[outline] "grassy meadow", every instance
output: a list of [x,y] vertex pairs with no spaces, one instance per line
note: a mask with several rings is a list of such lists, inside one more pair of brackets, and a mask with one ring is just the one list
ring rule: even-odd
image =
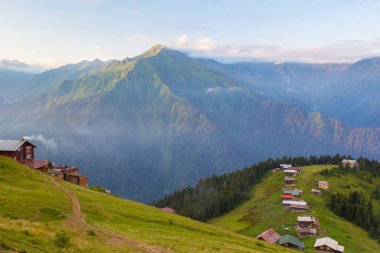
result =
[[[323,166],[320,165],[316,166],[306,166],[301,174],[296,177],[296,184],[297,188],[303,190],[303,195],[300,199],[306,200],[311,208],[310,214],[316,216],[319,220],[321,228],[326,232],[318,236],[328,236],[338,241],[341,245],[345,246],[345,252],[349,253],[366,252],[370,253],[375,252],[380,252],[380,244],[368,237],[367,232],[337,216],[327,208],[327,194],[321,197],[315,196],[311,194],[310,190],[317,187],[315,180],[327,180],[330,186],[329,191],[343,192],[347,193],[351,190],[361,190],[369,193],[374,186],[380,184],[380,179],[374,179],[372,184],[363,183],[363,180],[351,174],[343,175],[340,177],[325,177],[316,173],[321,170],[334,167],[329,165]],[[280,235],[285,235],[287,230],[290,234],[296,235],[295,223],[298,215],[302,214],[293,213],[283,210],[281,202],[281,195],[283,184],[284,172],[273,172],[266,177],[262,182],[252,189],[252,198],[230,212],[220,217],[210,220],[209,223],[219,227],[240,233],[249,236],[255,237],[262,232],[271,227],[275,229]],[[314,252],[313,247],[316,238],[304,239],[306,249],[305,252]],[[378,202],[374,206],[378,206]]]

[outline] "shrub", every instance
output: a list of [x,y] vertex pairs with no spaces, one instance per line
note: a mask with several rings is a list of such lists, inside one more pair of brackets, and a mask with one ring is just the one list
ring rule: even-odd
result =
[[70,242],[71,236],[64,231],[63,231],[56,233],[56,237],[55,241],[54,241],[56,245],[60,248],[65,248],[69,246]]
[[96,236],[95,232],[93,230],[89,230],[88,232],[87,230],[87,235],[92,236]]

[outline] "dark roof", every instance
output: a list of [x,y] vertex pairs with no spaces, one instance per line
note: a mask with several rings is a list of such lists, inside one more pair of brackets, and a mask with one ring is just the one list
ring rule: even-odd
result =
[[281,236],[278,243],[281,245],[285,244],[287,243],[292,244],[300,248],[304,249],[305,247],[303,242],[302,242],[297,238],[291,235],[283,235],[285,236]]
[[262,233],[255,238],[258,239],[262,239],[267,242],[271,242],[274,243],[278,241],[280,237],[280,235],[276,233],[276,231],[271,228]]

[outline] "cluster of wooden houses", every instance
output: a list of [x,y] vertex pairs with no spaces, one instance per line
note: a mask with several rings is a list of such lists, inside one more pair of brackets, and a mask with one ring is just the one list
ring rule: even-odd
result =
[[[292,235],[286,234],[288,235],[281,236],[271,228],[257,236],[256,239],[263,240],[268,242],[277,243],[282,246],[302,250],[306,247],[300,239],[311,237],[316,237],[320,228],[317,217],[310,215],[303,215],[297,217],[296,225],[295,225],[298,236],[298,238]],[[296,176],[302,172],[302,168],[298,167],[293,167],[289,164],[281,164],[279,168],[272,169],[275,172],[280,171],[284,171],[284,188],[281,197],[284,209],[294,213],[310,212],[310,208],[306,201],[299,199],[302,195],[302,190],[296,188]],[[344,247],[338,244],[338,242],[328,237],[324,237],[316,240],[314,247],[317,253],[326,252],[344,253]],[[328,182],[324,181],[317,181],[318,189],[312,189],[311,191],[313,195],[322,196],[322,190],[328,190]]]
[[62,177],[66,181],[82,186],[87,186],[87,180],[88,180],[86,176],[79,175],[79,168],[74,166],[63,166],[53,163],[48,160],[41,160],[35,159],[35,152],[36,146],[29,141],[30,140],[23,139],[19,140],[0,140],[0,155],[9,157],[19,162],[39,171],[51,174]]

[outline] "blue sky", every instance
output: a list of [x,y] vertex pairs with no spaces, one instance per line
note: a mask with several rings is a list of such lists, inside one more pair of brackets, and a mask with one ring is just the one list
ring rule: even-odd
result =
[[0,59],[15,59],[31,64],[38,64],[47,67],[55,67],[66,63],[98,58],[103,60],[121,59],[138,55],[153,45],[160,44],[176,49],[188,52],[195,56],[209,57],[227,61],[259,59],[275,61],[330,62],[351,62],[362,58],[380,55],[380,1],[354,0],[267,0],[263,1],[249,0],[201,0],[197,1],[153,0],[128,1],[116,0],[0,0]]

